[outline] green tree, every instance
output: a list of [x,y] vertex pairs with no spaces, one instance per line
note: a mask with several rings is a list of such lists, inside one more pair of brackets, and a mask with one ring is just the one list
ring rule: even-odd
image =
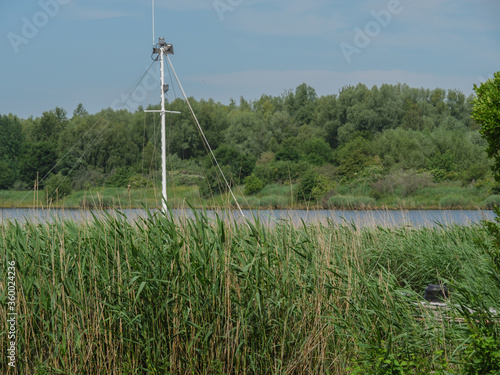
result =
[[314,114],[317,103],[317,96],[315,90],[311,87],[304,83],[296,87],[295,94],[291,91],[288,95],[285,101],[285,104],[291,116],[295,118],[300,125],[306,125],[311,123],[314,117]]
[[[239,152],[238,150],[225,144],[213,152],[219,164],[228,167],[231,175],[238,180],[243,179],[251,174],[256,164],[256,158],[250,155]],[[207,170],[212,167],[212,160],[211,156],[207,156],[205,160],[205,166]]]
[[0,190],[4,190],[8,189],[13,186],[13,185],[15,181],[16,175],[15,173],[9,164],[5,161],[0,160]]
[[288,161],[297,162],[300,160],[301,156],[300,150],[296,147],[292,145],[284,145],[286,146],[280,148],[275,154],[275,159],[278,161]]
[[42,116],[35,124],[32,135],[33,140],[39,142],[50,142],[54,144],[57,144],[60,134],[66,127],[68,123],[67,114],[65,110],[58,107],[54,108],[56,109],[46,112],[44,112]]
[[49,173],[55,165],[57,159],[57,155],[53,144],[49,142],[39,142],[28,145],[24,149],[20,158],[20,179],[31,186],[38,176],[41,186],[45,185],[42,179],[48,177]]
[[489,157],[494,160],[493,170],[496,180],[500,182],[500,72],[496,72],[493,79],[490,79],[479,86],[473,85],[477,96],[473,103],[472,114],[472,118],[478,122],[481,126],[480,133],[485,138],[488,143],[487,153]]
[[224,139],[221,135],[222,135],[229,125],[229,109],[220,103],[216,103],[211,99],[207,101],[201,100],[194,109],[201,126],[210,145],[214,149],[219,147]]
[[336,148],[338,144],[338,138],[337,131],[340,125],[340,121],[338,117],[338,110],[337,97],[334,95],[326,95],[328,96],[319,97],[315,115],[314,124],[324,130],[326,134],[326,139],[332,148]]
[[89,115],[88,111],[85,108],[82,103],[79,103],[73,112],[73,117],[85,117]]
[[421,169],[426,167],[427,161],[434,149],[432,145],[432,141],[422,132],[401,128],[389,129],[378,135],[374,142],[374,147],[381,159],[384,166],[389,169],[393,168],[412,169]]
[[466,96],[460,91],[455,89],[453,90],[449,90],[447,96],[446,103],[450,111],[450,115],[459,120],[462,120],[464,117],[464,113],[466,109]]
[[267,145],[272,135],[267,127],[258,114],[249,110],[243,111],[239,110],[231,115],[229,121],[230,125],[225,132],[225,142],[242,153],[253,155],[257,157],[263,152],[267,150]]
[[23,140],[22,129],[21,124],[18,118],[11,115],[7,116],[3,115],[0,118],[0,160],[8,160],[13,161],[17,159]]
[[[287,138],[296,136],[298,133],[298,128],[294,119],[285,111],[279,111],[274,113],[271,117],[269,121],[269,128],[273,138],[275,142],[274,146],[278,146]],[[271,144],[270,151],[276,152],[278,148],[273,149]]]
[[306,141],[302,144],[302,152],[303,150],[305,160],[314,165],[320,166],[332,160],[332,156],[333,152],[328,143],[327,143],[322,139],[317,138],[313,138]]

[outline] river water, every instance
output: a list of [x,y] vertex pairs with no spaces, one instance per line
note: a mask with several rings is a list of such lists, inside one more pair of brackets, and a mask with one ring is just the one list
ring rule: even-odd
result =
[[[320,222],[326,224],[330,222],[338,224],[355,225],[359,227],[372,227],[376,226],[389,227],[411,226],[416,227],[433,227],[439,225],[457,225],[468,226],[476,224],[485,219],[491,220],[496,216],[492,211],[468,210],[257,210],[253,211],[243,210],[244,217],[252,221],[257,217],[267,225],[271,226],[282,220],[287,220],[296,225]],[[40,223],[53,221],[57,219],[72,220],[83,222],[92,221],[94,216],[98,218],[103,216],[104,211],[99,211],[60,209],[21,209],[0,209],[0,224],[7,221],[30,222]],[[218,215],[240,222],[244,221],[240,213],[232,210],[222,211],[206,210],[207,215],[212,218]],[[147,212],[142,209],[124,209],[119,211],[132,221],[142,217],[147,217]],[[193,212],[189,209],[173,209],[171,214],[177,217],[194,217]],[[118,215],[115,210],[105,210],[112,215]],[[158,210],[151,210],[152,213]]]

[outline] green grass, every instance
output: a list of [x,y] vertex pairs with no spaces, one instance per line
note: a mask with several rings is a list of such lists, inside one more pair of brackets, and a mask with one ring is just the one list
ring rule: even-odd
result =
[[[317,202],[298,202],[296,198],[297,186],[291,185],[268,184],[258,194],[243,196],[244,186],[236,186],[233,190],[237,200],[241,207],[254,209],[259,208],[311,208],[309,209],[332,207],[357,209],[376,208],[403,209],[491,209],[495,203],[486,188],[464,187],[450,182],[421,189],[406,197],[396,194],[390,194],[382,196],[377,196],[367,183],[338,185],[330,206],[327,200],[328,196]],[[55,198],[48,204],[43,190],[39,192],[37,197],[34,192],[16,191],[0,191],[0,207],[4,208],[13,207],[39,207],[92,208],[96,207],[139,208],[145,207],[152,208],[161,206],[161,189],[155,188],[132,189],[120,188],[95,188],[90,190],[74,192],[68,196],[58,200]],[[185,186],[181,185],[168,186],[167,193],[171,208],[189,208],[187,202],[196,207],[229,207],[234,206],[234,200],[228,193],[207,198],[202,198],[196,185]],[[348,197],[353,203],[349,205],[344,197]],[[346,204],[341,204],[342,199]]]
[[356,197],[347,195],[347,196],[340,195],[336,195],[331,197],[328,201],[328,207],[332,209],[364,209],[376,206],[376,202],[374,198],[367,197],[363,196],[358,196]]
[[488,209],[492,209],[496,207],[496,206],[500,206],[500,195],[492,195],[485,199],[485,204]]
[[439,185],[432,187],[428,187],[416,192],[412,197],[415,201],[415,205],[422,208],[428,207],[439,208],[454,208],[477,209],[478,207],[485,208],[484,201],[488,195],[487,189],[483,188],[467,187],[458,186],[453,184],[449,184],[445,185]]
[[0,208],[21,207],[31,207],[36,205],[36,195],[32,192],[22,191],[0,190]]
[[276,195],[274,196],[289,196],[294,194],[296,190],[294,185],[286,185],[272,184],[268,184],[258,193],[255,195],[261,198],[263,197]]
[[[17,276],[18,362],[17,373],[43,374],[48,373],[81,374],[87,373],[166,374],[347,374],[390,374],[403,367],[407,373],[456,373],[465,365],[471,336],[463,314],[453,306],[468,303],[464,297],[469,292],[488,306],[500,306],[500,287],[484,248],[489,243],[483,227],[436,227],[431,229],[385,228],[361,229],[351,225],[318,224],[295,227],[283,221],[271,229],[258,222],[227,222],[198,215],[194,219],[169,217],[156,213],[132,223],[126,217],[108,215],[101,219],[83,223],[57,221],[46,224],[24,224],[4,222],[0,229],[0,268],[6,270],[7,262],[16,261]],[[450,310],[445,312],[448,319],[419,305],[427,283],[446,282],[452,289]],[[6,316],[6,277],[0,280],[0,316]],[[7,347],[6,326],[3,319],[0,324],[0,347]],[[7,373],[7,363],[2,358],[0,372]]]
[[[35,192],[19,191],[0,191],[0,207],[31,207],[35,206],[42,207],[91,208],[106,208],[110,207],[123,208],[130,208],[128,207],[140,208],[144,207],[153,208],[161,206],[161,189],[149,188],[138,189],[114,188],[96,188],[85,191],[76,191],[61,199],[54,198],[48,203],[44,191]],[[195,205],[201,205],[202,201],[197,186],[169,186],[167,189],[167,197],[169,204],[172,208],[183,207],[188,207],[186,200]]]

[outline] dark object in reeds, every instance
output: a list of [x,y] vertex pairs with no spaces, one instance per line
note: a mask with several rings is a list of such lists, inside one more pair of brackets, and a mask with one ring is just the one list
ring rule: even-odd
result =
[[448,298],[448,289],[445,285],[439,284],[429,284],[426,289],[425,292],[424,299],[429,302],[442,302]]

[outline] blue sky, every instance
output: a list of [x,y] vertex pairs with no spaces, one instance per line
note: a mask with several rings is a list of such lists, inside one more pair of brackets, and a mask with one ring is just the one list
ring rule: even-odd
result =
[[[304,82],[315,88],[319,95],[336,94],[342,86],[361,82],[370,87],[384,83],[406,83],[413,87],[459,89],[469,96],[474,84],[486,79],[500,69],[500,2],[496,0],[419,0],[354,1],[326,0],[155,0],[155,33],[174,45],[175,54],[171,59],[188,95],[200,99],[212,98],[227,104],[231,98],[257,99],[263,94],[278,95]],[[0,114],[12,113],[24,118],[36,116],[59,105],[70,113],[81,102],[91,114],[108,107],[119,108],[151,63],[152,27],[151,0],[42,0],[38,1],[1,1],[0,6]],[[160,103],[156,81],[157,63],[124,108],[135,110],[137,106]],[[181,94],[179,90],[170,90],[170,101]]]

